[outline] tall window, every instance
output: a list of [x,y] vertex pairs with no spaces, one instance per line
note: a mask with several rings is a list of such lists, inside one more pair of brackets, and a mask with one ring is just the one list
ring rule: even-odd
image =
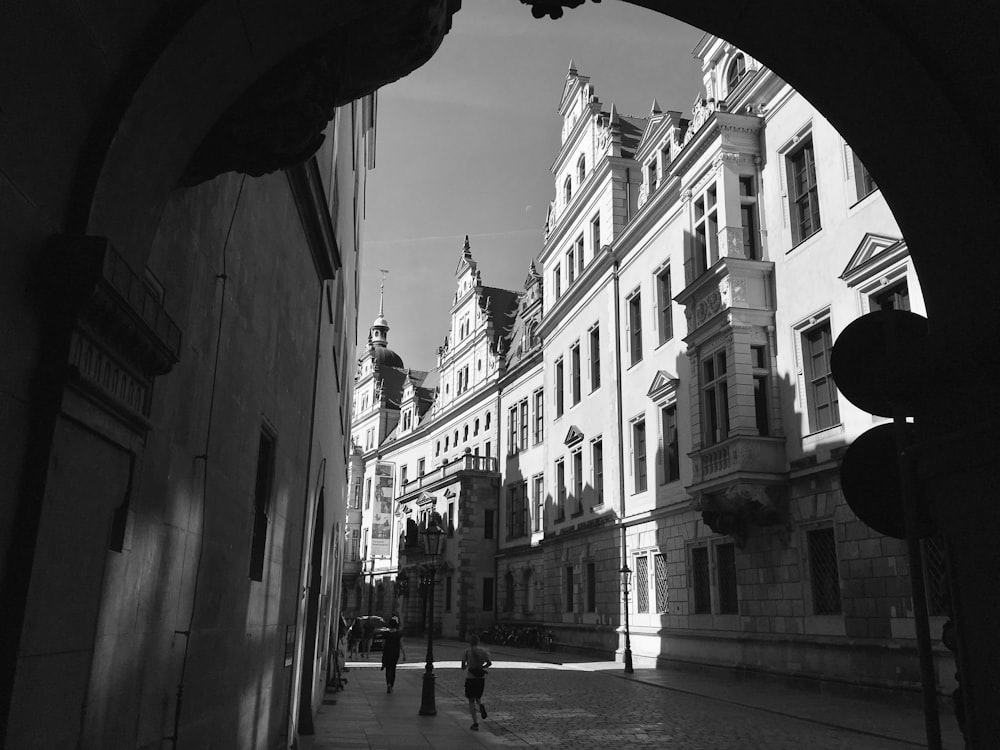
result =
[[810,431],[815,432],[840,423],[839,411],[838,394],[830,370],[830,354],[832,347],[831,323],[827,321],[803,333],[802,343],[806,384],[806,398],[808,409]]
[[580,344],[577,342],[572,345],[570,352],[571,358],[571,395],[573,406],[581,401],[581,363]]
[[768,395],[769,371],[769,363],[765,345],[751,345],[751,361],[753,369],[753,375],[754,397],[756,424],[758,435],[763,436],[769,435]]
[[371,478],[366,478],[365,483],[365,509],[368,509],[370,507],[372,494],[372,482]]
[[690,579],[693,596],[693,614],[704,614],[711,613],[711,603],[708,547],[695,547],[691,550],[691,564]]
[[590,382],[592,391],[597,389],[601,386],[600,328],[595,325],[589,332],[590,372]]
[[577,167],[577,180],[579,184],[583,183],[586,172],[586,161],[585,156],[581,154],[578,160]]
[[583,509],[583,489],[584,485],[583,478],[583,468],[582,449],[578,449],[572,455],[574,488],[575,512],[580,513]]
[[482,610],[485,611],[493,611],[494,607],[494,577],[483,577],[483,587]]
[[813,609],[815,614],[839,614],[841,610],[841,603],[834,528],[822,528],[807,532],[807,541],[809,558],[811,587],[813,600]]
[[527,482],[519,482],[508,487],[508,515],[507,519],[509,534],[508,538],[518,538],[526,535],[528,530],[527,519]]
[[554,270],[554,291],[556,299],[561,297],[562,290],[561,277],[561,264],[557,264]]
[[564,459],[559,458],[556,462],[557,507],[556,510],[556,520],[561,521],[565,519],[565,509],[567,488],[566,483],[565,464]]
[[735,545],[730,543],[716,545],[716,552],[719,598],[719,614],[738,614],[737,582],[735,558]]
[[663,443],[663,481],[667,483],[679,480],[679,450],[678,441],[677,408],[675,403],[661,408],[661,424]]
[[268,429],[262,428],[259,436],[254,501],[253,529],[250,555],[249,578],[256,581],[262,581],[264,564],[265,551],[275,464],[275,437]]
[[595,259],[600,252],[601,242],[600,215],[597,213],[591,221],[591,235],[592,255]]
[[873,192],[877,189],[877,185],[868,170],[856,154],[852,151],[853,169],[855,182],[856,196],[856,200],[860,200]]
[[556,411],[555,415],[557,419],[562,416],[564,412],[564,364],[561,357],[555,362],[555,407]]
[[897,283],[887,287],[874,293],[870,297],[870,307],[871,311],[883,310],[899,310],[908,311],[911,309],[907,283],[905,279]]
[[649,613],[649,587],[648,554],[642,554],[634,558],[635,568],[635,591],[636,609],[637,613]]
[[528,447],[528,398],[523,398],[519,404],[519,423],[520,431],[519,444],[522,451]]
[[403,465],[400,469],[400,486],[404,485],[408,483],[408,466]]
[[809,138],[786,157],[793,244],[799,243],[821,229],[815,159],[812,140]]
[[571,177],[567,177],[564,183],[564,204],[568,205],[572,198],[572,181]]
[[711,446],[727,439],[730,430],[726,353],[723,349],[703,361],[703,416],[705,428],[704,438],[706,445]]
[[575,243],[575,256],[576,258],[578,275],[582,275],[584,270],[584,235],[580,234]]
[[484,539],[494,539],[495,515],[495,511],[492,509],[486,509],[484,512]]
[[572,284],[576,277],[575,246],[573,246],[566,252],[567,272],[568,284]]
[[694,275],[698,276],[705,272],[718,258],[718,226],[717,203],[717,188],[713,183],[694,203]]
[[667,564],[666,555],[662,554],[655,554],[654,560],[655,604],[657,613],[667,613],[669,604],[668,593]]
[[565,587],[564,591],[565,597],[565,612],[573,612],[574,608],[574,596],[575,592],[574,577],[574,571],[572,566],[567,566],[565,569]]
[[543,529],[544,509],[544,475],[540,474],[533,477],[534,524],[534,531],[540,531]]
[[630,353],[630,363],[633,365],[641,361],[643,355],[642,348],[641,296],[637,291],[628,300],[628,315],[629,331]]
[[633,474],[634,478],[634,492],[641,492],[647,490],[646,440],[646,427],[644,419],[640,419],[632,423]]
[[508,408],[508,436],[509,448],[508,455],[516,454],[519,450],[518,441],[519,430],[518,429],[518,407],[515,405]]
[[597,585],[596,574],[596,565],[592,562],[588,562],[586,566],[587,585],[586,608],[586,612],[596,612],[596,591]]
[[742,235],[743,239],[743,253],[745,258],[753,260],[760,260],[759,245],[759,236],[758,231],[755,181],[753,176],[743,176],[739,178]]
[[665,266],[656,276],[657,296],[657,312],[659,332],[659,343],[661,344],[673,338],[672,300],[671,287],[671,275],[669,266]]
[[727,92],[731,93],[746,74],[746,62],[743,53],[738,53],[730,63],[726,73],[727,85]]
[[425,459],[422,458],[418,460],[418,476],[422,476],[425,474],[425,470],[426,464]]
[[604,479],[603,456],[603,443],[602,439],[597,439],[592,442],[592,462],[593,480],[595,499],[595,504],[599,505],[604,502]]
[[655,190],[657,186],[657,167],[655,155],[651,162],[647,166],[647,182],[649,194],[652,194]]
[[534,407],[534,440],[535,444],[542,442],[544,435],[544,392],[541,388],[533,393]]

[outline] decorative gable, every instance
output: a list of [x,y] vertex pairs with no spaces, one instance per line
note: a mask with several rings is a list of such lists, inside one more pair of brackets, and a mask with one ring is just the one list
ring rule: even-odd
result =
[[664,370],[661,370],[656,373],[646,395],[653,401],[658,403],[663,402],[670,398],[675,397],[679,382],[677,377]]
[[866,233],[840,277],[851,287],[874,276],[897,263],[908,255],[908,249],[904,240],[900,238],[870,233]]
[[580,429],[573,424],[568,431],[564,442],[566,446],[571,446],[580,442],[584,439],[584,435]]

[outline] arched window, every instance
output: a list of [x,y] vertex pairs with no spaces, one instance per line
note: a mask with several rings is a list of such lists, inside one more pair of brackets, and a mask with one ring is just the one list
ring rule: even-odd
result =
[[467,441],[469,437],[469,426],[465,425],[463,429],[463,441]]
[[480,427],[480,421],[478,418],[474,421],[474,425],[473,434],[474,436],[478,435]]
[[564,203],[568,205],[570,203],[572,196],[572,181],[571,177],[567,176],[564,185]]
[[444,449],[446,452],[449,448],[449,436],[446,436],[445,439]]
[[456,429],[454,432],[454,438],[453,443],[457,448],[457,446],[459,442],[459,431]]
[[491,420],[491,412],[487,412],[485,419],[485,429],[489,429],[490,428]]
[[739,83],[746,73],[746,62],[743,53],[738,53],[729,64],[726,78],[727,82],[727,92],[731,92]]
[[577,166],[577,179],[579,184],[583,183],[586,171],[586,163],[585,156],[581,154],[578,161]]
[[437,440],[436,444],[436,448],[435,455],[436,456],[440,455],[441,451],[441,442]]

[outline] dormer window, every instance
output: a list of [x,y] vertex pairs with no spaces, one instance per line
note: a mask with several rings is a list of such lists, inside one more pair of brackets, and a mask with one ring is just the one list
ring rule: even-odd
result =
[[655,157],[647,166],[647,171],[648,191],[651,193],[657,188],[657,166]]
[[727,91],[731,93],[736,87],[745,75],[747,71],[745,57],[742,53],[738,53],[732,60],[729,65],[726,76],[727,86]]
[[578,183],[582,184],[584,180],[586,169],[585,156],[581,154],[578,161],[577,166],[577,177]]
[[572,197],[572,181],[571,177],[567,177],[564,184],[564,202],[567,206],[570,202]]

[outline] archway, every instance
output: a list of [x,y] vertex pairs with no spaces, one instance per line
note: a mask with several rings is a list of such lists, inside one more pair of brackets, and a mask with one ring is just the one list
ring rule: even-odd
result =
[[309,571],[306,618],[304,634],[303,663],[303,674],[300,687],[298,732],[309,735],[314,733],[313,716],[313,692],[316,680],[315,669],[319,647],[318,641],[319,635],[320,605],[323,581],[323,562],[324,489],[321,488],[314,518]]

